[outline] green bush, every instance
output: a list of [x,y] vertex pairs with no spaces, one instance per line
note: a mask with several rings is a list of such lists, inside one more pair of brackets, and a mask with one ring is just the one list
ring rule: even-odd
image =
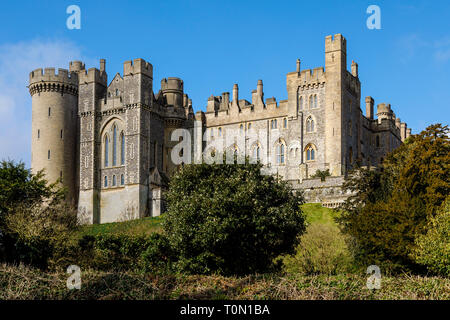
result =
[[173,263],[176,259],[176,257],[172,249],[168,240],[165,236],[158,233],[155,233],[150,236],[151,240],[151,244],[147,248],[141,255],[141,267],[142,271],[152,273],[169,273],[172,271]]
[[72,244],[72,253],[63,260],[63,266],[71,264],[76,264],[83,268],[90,268],[98,270],[110,271],[141,270],[154,273],[165,272],[170,269],[170,264],[173,259],[167,240],[163,235],[156,233],[149,235],[135,235],[106,233],[108,234],[84,235]]
[[212,164],[185,165],[171,180],[166,198],[168,207],[163,223],[163,227],[172,247],[180,259],[176,263],[177,270],[187,273],[207,274],[212,273],[231,274],[235,275],[266,272],[275,268],[272,260],[280,254],[292,252],[298,242],[298,235],[304,232],[304,217],[301,211],[302,195],[293,193],[289,185],[285,182],[279,181],[272,176],[262,175],[260,164],[249,164],[247,160],[244,164]]
[[417,247],[413,255],[417,263],[426,266],[431,272],[445,276],[450,276],[450,198],[447,198],[447,200],[442,207],[441,211],[433,218],[431,220],[429,224],[427,233],[419,236],[416,240]]
[[348,246],[347,242],[349,238],[343,235],[336,226],[314,223],[307,227],[306,233],[301,236],[299,245],[294,255],[287,255],[282,257],[283,267],[284,271],[288,273],[298,273],[308,275],[318,274],[333,275],[350,272],[353,268],[353,258]]

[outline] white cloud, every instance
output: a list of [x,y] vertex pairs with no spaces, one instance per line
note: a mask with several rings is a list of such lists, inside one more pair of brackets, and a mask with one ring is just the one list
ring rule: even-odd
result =
[[401,61],[406,64],[410,63],[412,59],[415,59],[419,53],[424,53],[429,55],[433,57],[435,62],[439,63],[444,63],[450,60],[450,37],[448,36],[432,41],[426,40],[421,36],[417,34],[411,34],[399,39],[398,44],[402,51]]
[[31,154],[31,98],[27,88],[30,71],[39,68],[51,67],[60,68],[68,68],[69,61],[74,60],[83,60],[80,47],[70,41],[50,40],[41,40],[37,39],[31,41],[6,44],[0,45],[0,159],[7,158],[24,161],[29,167]]

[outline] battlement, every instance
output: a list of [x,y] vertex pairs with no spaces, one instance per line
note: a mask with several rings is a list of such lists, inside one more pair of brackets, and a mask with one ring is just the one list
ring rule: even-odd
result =
[[124,62],[124,70],[123,75],[143,74],[151,78],[153,78],[153,68],[152,64],[140,58],[139,58],[137,59],[136,59]]
[[320,82],[325,81],[324,67],[318,67],[318,68],[302,70],[300,73],[299,78],[300,76],[300,81],[305,82]]
[[340,34],[335,34],[334,37],[331,35],[326,36],[325,41],[325,53],[329,52],[341,50],[345,52],[346,52],[346,39]]
[[40,82],[40,83],[45,82],[55,82],[73,85],[78,87],[78,76],[76,72],[70,72],[66,69],[59,68],[57,75],[54,68],[45,68],[44,70],[40,68],[33,71],[29,74],[29,84],[31,85]]
[[78,72],[82,70],[85,70],[85,64],[83,62],[79,61],[71,61],[69,64],[69,68],[70,72]]
[[85,70],[79,73],[79,78],[80,84],[89,83],[98,83],[104,85],[106,88],[107,84],[107,76],[106,72],[103,72],[96,68],[89,68],[87,71]]
[[169,77],[161,80],[161,90],[164,92],[183,92],[183,86],[184,84],[182,79],[175,77]]

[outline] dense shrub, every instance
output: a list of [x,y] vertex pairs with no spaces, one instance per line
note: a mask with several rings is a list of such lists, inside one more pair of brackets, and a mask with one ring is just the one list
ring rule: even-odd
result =
[[450,143],[448,135],[448,126],[434,125],[417,135],[412,135],[404,144],[388,155],[380,170],[358,170],[344,186],[355,193],[348,199],[343,207],[343,213],[339,220],[344,232],[354,237],[357,243],[357,260],[363,265],[377,264],[393,270],[404,269],[422,271],[421,267],[417,264],[412,254],[415,247],[415,239],[426,232],[428,223],[436,214],[445,198],[450,192]]
[[304,219],[300,206],[303,202],[303,197],[299,194],[294,194],[288,184],[273,177],[261,174],[261,164],[249,164],[247,160],[244,164],[212,164],[185,165],[171,180],[167,195],[168,211],[163,222],[163,227],[172,247],[180,259],[175,263],[178,271],[203,274],[213,273],[232,274],[245,274],[270,271],[274,268],[273,261],[280,254],[292,252],[298,242],[298,235],[304,231]]
[[445,276],[450,276],[450,196],[443,205],[441,210],[429,223],[427,229],[427,233],[419,236],[416,240],[417,247],[413,255],[417,263],[426,266],[431,272]]
[[45,269],[51,264],[53,259],[57,256],[64,255],[70,236],[70,232],[76,228],[77,222],[76,212],[72,210],[63,203],[55,203],[44,205],[38,201],[30,204],[19,204],[4,217],[3,226],[5,245],[6,243],[5,260],[12,262],[21,262]]
[[353,258],[347,244],[348,238],[341,233],[337,226],[317,223],[310,224],[305,233],[301,236],[299,245],[296,250],[295,254],[282,257],[283,267],[284,271],[291,273],[298,273],[308,275],[318,274],[333,275],[352,271],[353,265]]
[[72,240],[70,253],[60,259],[59,266],[64,267],[74,263],[82,268],[90,268],[98,270],[110,271],[143,270],[147,272],[156,273],[167,272],[170,268],[173,259],[167,240],[163,235],[156,233],[149,235],[116,234],[111,233],[107,234],[85,235],[75,241]]
[[173,269],[173,263],[176,259],[175,253],[173,251],[168,240],[165,236],[158,233],[155,233],[150,236],[151,240],[151,244],[147,248],[141,255],[141,259],[140,263],[142,271],[152,273],[171,273]]

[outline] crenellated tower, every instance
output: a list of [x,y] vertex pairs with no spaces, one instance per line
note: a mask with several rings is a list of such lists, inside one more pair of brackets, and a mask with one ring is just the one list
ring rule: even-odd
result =
[[325,162],[329,164],[331,174],[338,176],[343,174],[345,169],[345,152],[341,147],[346,145],[346,139],[345,130],[343,130],[344,113],[344,99],[345,85],[344,81],[346,74],[346,40],[341,34],[337,34],[333,37],[328,35],[325,39],[325,71],[327,82],[325,112],[325,153]]
[[77,62],[77,69],[58,69],[58,73],[55,73],[55,68],[36,69],[29,74],[29,91],[32,97],[32,145],[31,168],[34,173],[44,168],[47,181],[53,183],[59,179],[67,189],[67,199],[75,205],[78,198],[77,189],[78,174],[77,165],[78,145],[77,141],[78,131],[78,71],[85,68],[82,63]]

